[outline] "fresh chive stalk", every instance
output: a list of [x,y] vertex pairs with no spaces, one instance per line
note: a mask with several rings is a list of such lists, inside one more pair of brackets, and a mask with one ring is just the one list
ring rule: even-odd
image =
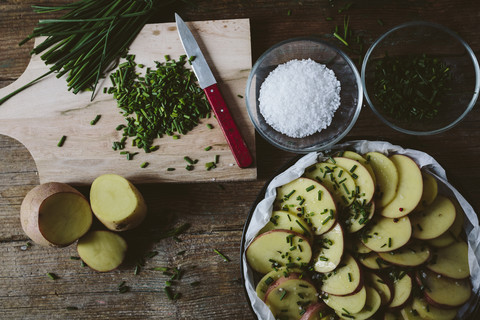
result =
[[13,96],[31,86],[52,73],[56,73],[57,78],[64,76],[67,82],[68,90],[76,93],[87,90],[92,90],[92,101],[95,96],[98,81],[102,78],[111,66],[115,64],[116,60],[126,52],[132,42],[152,15],[158,12],[161,8],[172,4],[176,0],[141,1],[131,0],[79,0],[69,4],[54,6],[33,6],[34,11],[39,14],[65,12],[60,18],[40,20],[37,26],[30,35],[20,42],[20,46],[37,37],[45,37],[45,40],[33,48],[31,54],[41,55],[41,59],[49,66],[49,71],[6,96],[0,99],[0,105]]

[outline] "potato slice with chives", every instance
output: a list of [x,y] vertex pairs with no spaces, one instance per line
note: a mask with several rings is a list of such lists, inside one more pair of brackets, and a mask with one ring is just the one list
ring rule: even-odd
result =
[[371,164],[371,162],[365,157],[355,152],[347,150],[342,153],[338,154],[338,156],[347,158],[358,161],[359,162],[368,170],[373,180],[375,185],[376,185],[376,176]]
[[256,287],[256,293],[258,297],[262,300],[264,300],[266,292],[267,292],[269,287],[277,280],[282,277],[288,277],[292,273],[296,273],[301,274],[302,270],[298,268],[289,268],[284,266],[277,269],[278,270],[273,270],[266,274],[262,278],[258,283]]
[[367,294],[366,302],[364,308],[360,312],[356,313],[349,313],[348,310],[335,310],[336,314],[343,319],[347,319],[364,320],[369,319],[377,312],[381,305],[381,300],[380,296],[376,290],[372,287],[366,286],[366,290]]
[[246,250],[246,257],[251,268],[260,273],[265,274],[276,268],[283,266],[294,267],[299,267],[309,263],[312,256],[312,250],[307,237],[292,231],[286,230],[276,229],[258,235],[253,240]]
[[313,241],[313,233],[309,225],[302,219],[293,214],[283,210],[272,211],[272,216],[270,220],[258,233],[264,233],[271,230],[278,229],[290,230],[298,233],[303,235]]
[[313,259],[313,266],[315,271],[322,273],[329,272],[335,269],[339,264],[341,260],[342,256],[344,252],[344,235],[343,230],[340,224],[336,223],[332,229],[326,233],[320,236],[315,240],[319,247],[315,253]]
[[356,184],[351,175],[347,173],[345,169],[341,168],[332,163],[327,163],[323,162],[306,169],[305,174],[306,177],[320,182],[325,187],[326,187],[334,198],[338,207],[345,207],[350,205],[356,198],[351,196],[351,193],[356,190]]
[[362,235],[361,239],[364,245],[376,252],[387,252],[395,250],[405,245],[410,239],[412,232],[412,228],[408,216],[396,218],[395,219],[383,217],[378,217],[372,221],[372,225],[362,230]]
[[287,210],[305,221],[311,228],[315,235],[320,235],[330,230],[336,221],[337,215],[335,202],[329,191],[321,184],[311,179],[305,178],[299,178],[287,184],[277,188],[277,192],[276,205],[283,210]]
[[449,229],[453,224],[455,220],[456,214],[455,206],[451,200],[445,196],[439,195],[431,205],[421,212],[416,212],[410,216],[413,229],[412,237],[423,240],[433,239],[441,235]]
[[372,200],[375,193],[375,184],[373,179],[371,175],[367,169],[358,161],[343,157],[334,157],[329,161],[346,170],[348,174],[350,174],[354,180],[357,188],[354,192],[356,197],[358,201],[368,203]]
[[342,311],[350,313],[355,313],[359,312],[364,308],[366,301],[366,290],[365,286],[361,286],[363,287],[357,292],[353,294],[344,296],[327,295],[322,300],[331,308],[338,311]]
[[325,275],[321,288],[322,291],[332,295],[348,295],[357,292],[363,285],[362,270],[355,258],[352,257],[349,253],[345,253],[341,261],[341,264],[333,271]]
[[379,256],[385,261],[398,266],[409,267],[414,267],[423,264],[428,261],[431,256],[431,251],[428,246],[422,243],[416,242],[407,244],[403,247],[393,251],[387,252],[378,252]]
[[436,273],[447,277],[453,279],[464,279],[469,277],[470,273],[468,261],[468,247],[467,243],[463,241],[453,243],[452,245],[437,250],[434,254],[434,259],[427,266],[428,269]]

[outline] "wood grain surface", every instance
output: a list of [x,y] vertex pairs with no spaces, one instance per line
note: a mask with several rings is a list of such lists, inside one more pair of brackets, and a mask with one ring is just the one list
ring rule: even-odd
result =
[[[24,247],[28,239],[20,228],[19,209],[24,195],[39,182],[38,172],[32,157],[22,144],[6,136],[0,136],[0,277],[0,319],[253,319],[240,280],[240,244],[243,226],[252,205],[265,182],[295,155],[274,148],[256,134],[257,179],[251,181],[186,183],[155,183],[138,185],[150,209],[147,221],[141,228],[125,235],[130,241],[132,255],[125,266],[113,272],[97,274],[69,257],[76,256],[74,245],[60,250],[36,246]],[[252,57],[253,62],[266,50],[277,42],[296,36],[318,35],[338,45],[331,35],[336,25],[342,25],[345,12],[338,12],[348,1],[324,0],[283,1],[265,0],[197,0],[193,6],[179,2],[156,15],[152,23],[174,22],[173,12],[177,12],[187,21],[249,18],[250,22]],[[448,132],[428,137],[418,137],[401,134],[390,129],[374,116],[366,104],[348,139],[359,137],[381,138],[400,145],[425,151],[435,157],[446,170],[450,180],[470,202],[476,211],[480,211],[480,112],[477,105],[463,122]],[[458,32],[478,55],[480,51],[480,2],[468,0],[388,0],[355,1],[348,11],[351,29],[364,37],[366,46],[388,29],[406,21],[421,19],[440,23]],[[27,67],[32,42],[18,48],[17,43],[30,33],[39,19],[47,16],[32,14],[31,4],[58,4],[72,1],[32,1],[2,0],[0,6],[0,86],[5,86],[15,81]],[[180,299],[171,302],[163,292],[167,275],[150,269],[155,267],[182,267],[185,271],[183,277],[175,283],[174,290],[181,293]],[[176,241],[172,238],[156,240],[159,234],[188,222],[191,227]],[[147,252],[158,251],[156,256],[146,260],[145,267],[135,276],[135,262]],[[118,285],[124,281],[131,288],[128,293],[119,294]],[[54,272],[59,278],[54,281],[45,276],[47,272]],[[230,261],[226,263],[213,249],[226,255]],[[358,54],[345,50],[355,60]],[[86,194],[90,191],[86,186],[79,189]]]

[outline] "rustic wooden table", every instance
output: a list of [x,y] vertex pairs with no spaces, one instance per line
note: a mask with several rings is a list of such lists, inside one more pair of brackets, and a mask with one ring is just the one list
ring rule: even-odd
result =
[[[29,190],[39,183],[35,164],[26,148],[15,140],[5,136],[0,136],[0,319],[253,319],[240,280],[240,244],[243,225],[252,204],[266,181],[294,155],[274,148],[257,135],[256,139],[257,149],[258,178],[254,181],[227,183],[164,184],[139,185],[151,210],[145,227],[126,235],[133,244],[133,256],[127,265],[113,272],[97,273],[69,258],[76,255],[74,246],[57,250],[37,246],[25,247],[28,240],[20,227],[19,210],[22,199]],[[179,12],[185,20],[199,20],[249,18],[251,23],[252,57],[254,61],[268,48],[279,41],[298,36],[319,35],[333,41],[331,34],[336,24],[343,24],[343,14],[338,11],[348,2],[335,0],[272,1],[236,0],[198,0],[195,7],[178,2],[151,22],[173,21],[173,11]],[[449,178],[471,203],[477,213],[480,209],[480,111],[477,105],[464,121],[448,132],[428,137],[417,137],[401,134],[390,129],[374,116],[365,105],[359,119],[348,137],[379,137],[400,145],[421,150],[433,155],[447,171]],[[480,53],[480,2],[469,0],[442,0],[400,1],[371,0],[354,2],[348,11],[352,30],[363,33],[367,45],[389,28],[409,20],[422,19],[440,23],[458,32],[470,45],[476,53]],[[27,65],[32,42],[20,48],[17,43],[31,32],[40,17],[32,12],[30,6],[34,4],[51,5],[69,1],[45,0],[30,1],[2,0],[0,4],[0,87],[4,87],[19,77]],[[170,301],[163,292],[167,275],[151,269],[156,267],[182,268],[184,276],[174,284],[174,291],[182,294],[177,301]],[[151,237],[188,222],[191,227],[176,240],[171,238],[153,241]],[[147,259],[143,268],[135,275],[135,263],[137,256],[154,250],[159,254]],[[127,293],[119,293],[118,285],[123,282],[130,288]],[[230,259],[226,263],[213,249],[217,249]],[[48,272],[55,273],[59,278],[54,281],[46,277]],[[333,17],[334,21],[327,21],[326,16]]]

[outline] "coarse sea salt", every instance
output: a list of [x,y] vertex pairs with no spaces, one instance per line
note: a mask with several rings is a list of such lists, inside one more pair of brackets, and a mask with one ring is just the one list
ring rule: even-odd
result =
[[265,120],[272,128],[290,137],[299,138],[308,136],[327,128],[331,123],[335,112],[340,105],[340,96],[341,86],[333,71],[325,66],[310,59],[298,60],[294,59],[280,65],[272,71],[261,85],[259,97],[259,109]]

